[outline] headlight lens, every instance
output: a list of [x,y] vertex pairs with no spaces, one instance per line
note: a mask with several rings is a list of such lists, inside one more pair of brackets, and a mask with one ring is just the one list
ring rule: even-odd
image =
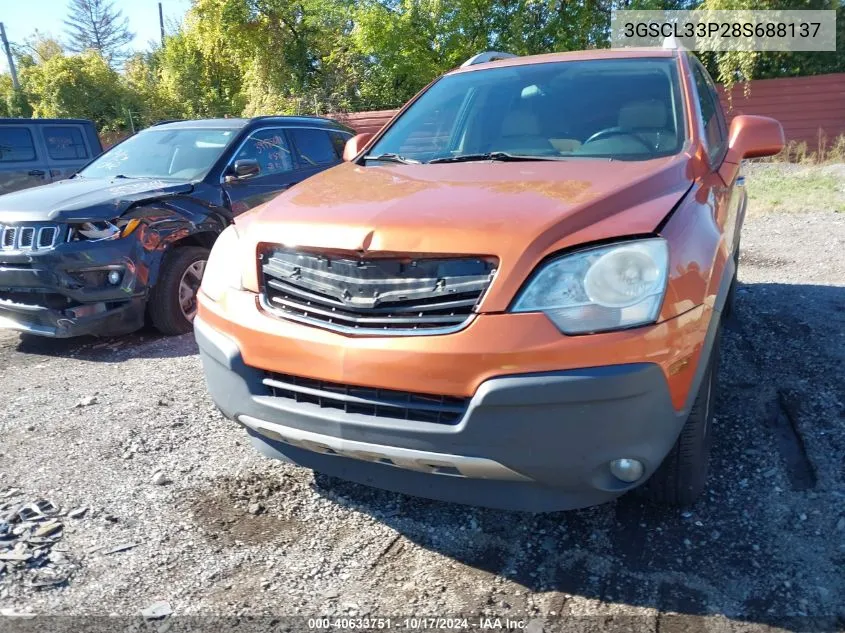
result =
[[112,221],[92,221],[76,223],[70,225],[69,241],[99,241],[114,240],[128,236],[139,226],[141,220],[135,219],[131,219],[119,218]]
[[234,225],[230,225],[218,237],[209,256],[204,273],[201,286],[201,290],[214,301],[219,301],[228,289],[243,290],[241,273],[243,262],[240,256],[241,244],[238,234]]
[[665,291],[668,273],[668,244],[663,238],[649,238],[584,250],[560,257],[545,264],[521,292],[512,308],[513,312],[543,311],[563,333],[578,334],[625,328],[652,323],[657,319]]

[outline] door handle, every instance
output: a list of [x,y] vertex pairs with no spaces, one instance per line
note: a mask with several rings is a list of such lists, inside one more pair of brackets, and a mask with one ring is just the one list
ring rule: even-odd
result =
[[43,170],[37,169],[33,169],[28,172],[28,175],[33,176],[41,176],[41,177],[45,176],[46,172]]

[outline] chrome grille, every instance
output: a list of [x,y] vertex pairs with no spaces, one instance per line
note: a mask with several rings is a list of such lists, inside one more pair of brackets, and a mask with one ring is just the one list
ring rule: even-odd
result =
[[326,409],[335,409],[349,414],[451,425],[459,423],[466,410],[469,399],[440,395],[433,395],[335,383],[284,374],[268,372],[263,382],[270,390],[272,396],[296,402],[309,404]]
[[302,251],[280,247],[272,247],[261,255],[262,303],[272,314],[351,335],[412,335],[448,333],[464,327],[472,317],[475,309],[491,282],[496,269],[496,260],[479,257],[439,258],[357,258]]
[[0,249],[4,251],[31,251],[41,249],[49,249],[55,246],[59,233],[59,226],[55,224],[33,224],[20,225],[0,225]]

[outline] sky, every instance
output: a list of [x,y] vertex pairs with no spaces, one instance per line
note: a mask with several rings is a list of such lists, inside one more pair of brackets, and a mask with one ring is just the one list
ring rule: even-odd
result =
[[[35,29],[61,40],[65,38],[63,22],[68,13],[68,0],[0,0],[0,21],[4,24],[7,36],[11,43],[22,43]],[[150,40],[158,41],[160,37],[158,6],[159,0],[113,0],[114,7],[121,10],[129,20],[129,29],[136,35],[131,47],[137,50],[146,50]],[[191,0],[161,0],[166,27],[172,22],[180,23],[191,4]],[[6,72],[8,67],[4,54],[0,54],[0,72]]]

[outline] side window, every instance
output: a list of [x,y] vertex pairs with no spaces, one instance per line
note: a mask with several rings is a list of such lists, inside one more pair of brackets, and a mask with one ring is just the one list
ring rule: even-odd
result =
[[696,62],[692,65],[693,77],[696,85],[696,89],[704,127],[704,131],[709,155],[712,162],[720,160],[727,147],[727,129],[720,103],[715,88],[700,63]]
[[243,145],[234,156],[233,160],[246,159],[254,159],[258,161],[261,171],[259,175],[263,176],[292,171],[293,167],[293,162],[290,148],[286,139],[284,130],[280,128],[258,130],[251,134]]
[[48,157],[54,160],[75,160],[88,158],[88,154],[80,128],[69,126],[43,126],[43,133],[47,149]]
[[337,131],[330,131],[329,134],[335,149],[338,160],[342,158],[346,142],[353,136],[350,134]]
[[338,158],[333,143],[326,130],[307,128],[291,128],[290,131],[303,166],[310,166],[331,164],[337,162]]
[[0,126],[0,162],[15,162],[32,161],[36,159],[36,154],[32,136],[28,129],[21,127],[16,127]]

